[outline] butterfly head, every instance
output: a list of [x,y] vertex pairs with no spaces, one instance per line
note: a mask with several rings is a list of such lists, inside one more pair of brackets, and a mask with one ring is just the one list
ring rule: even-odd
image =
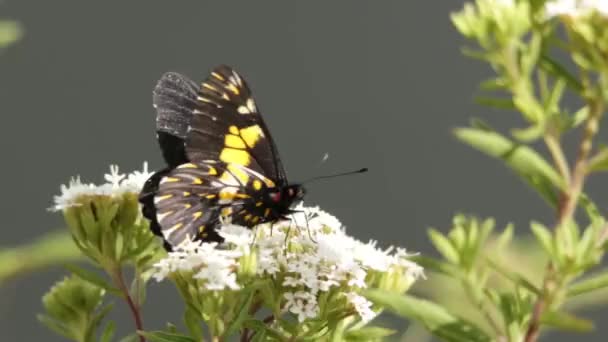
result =
[[278,205],[278,204],[282,204],[287,208],[302,201],[305,195],[306,191],[302,185],[298,184],[291,184],[283,187],[279,190],[275,192],[269,193],[270,201]]

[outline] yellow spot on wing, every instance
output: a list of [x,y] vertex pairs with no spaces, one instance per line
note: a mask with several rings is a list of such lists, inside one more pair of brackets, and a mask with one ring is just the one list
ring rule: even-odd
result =
[[249,179],[249,175],[244,171],[240,168],[236,166],[233,164],[228,164],[227,169],[231,172],[234,177],[236,177],[241,184],[247,184],[247,183]]
[[162,180],[162,182],[176,182],[180,181],[180,179],[175,177],[164,177]]
[[237,127],[238,126],[232,125],[230,126],[229,127],[229,131],[230,133],[235,135],[239,135],[239,131]]
[[264,178],[264,182],[266,185],[266,186],[271,188],[276,186],[274,182],[270,179],[268,178]]
[[242,138],[245,142],[250,148],[254,147],[261,137],[263,137],[263,133],[259,125],[254,125],[246,128],[240,129],[240,134]]
[[247,221],[249,221],[250,220],[252,216],[251,214],[248,214],[244,216],[244,220]]
[[224,207],[223,209],[222,207],[221,214],[223,216],[230,216],[232,213],[232,208],[228,207]]
[[184,191],[183,194],[184,197],[187,197],[191,195],[191,193],[186,191]]
[[257,224],[259,220],[259,218],[260,217],[257,216],[253,217],[252,222],[255,224]]
[[192,182],[192,184],[196,184],[198,185],[203,184],[203,181],[199,178],[195,178]]
[[225,137],[225,146],[233,148],[241,149],[245,149],[246,147],[245,142],[239,136],[231,134],[227,134]]
[[212,199],[216,197],[216,195],[214,194],[209,194],[205,196],[207,199]]
[[213,167],[209,167],[208,172],[209,175],[217,175],[217,170]]
[[202,225],[198,227],[199,234],[200,233],[202,233],[205,229],[206,228],[205,225]]
[[191,208],[193,206],[191,204],[187,203],[183,205],[185,206],[184,207],[187,209]]
[[234,85],[230,83],[225,87],[229,90],[232,91],[235,95],[239,95],[240,93],[239,89]]
[[196,165],[192,163],[187,163],[185,164],[180,165],[176,168],[180,169],[187,168],[197,168],[197,165]]
[[192,215],[195,220],[201,217],[204,214],[200,211],[193,213]]
[[223,81],[225,81],[225,78],[221,75],[215,72],[211,72],[211,75],[217,79]]
[[160,201],[168,199],[174,196],[171,194],[166,194],[168,195],[164,195],[155,197],[156,202],[157,201]]
[[180,223],[178,223],[168,229],[169,230],[175,230],[180,228],[184,225],[183,224],[181,221]]
[[258,180],[257,179],[253,181],[253,188],[256,190],[260,190],[262,187],[262,183]]
[[216,92],[219,92],[218,89],[211,85],[207,83],[203,83],[202,86],[205,88],[212,90]]
[[228,163],[234,163],[239,164],[244,166],[248,166],[250,162],[250,157],[248,151],[240,150],[232,148],[224,148],[221,152],[219,158],[222,161]]
[[259,201],[260,202],[256,202],[255,206],[258,207],[262,206],[263,204],[263,202]]
[[264,217],[266,217],[270,214],[271,210],[270,208],[266,208],[264,213]]

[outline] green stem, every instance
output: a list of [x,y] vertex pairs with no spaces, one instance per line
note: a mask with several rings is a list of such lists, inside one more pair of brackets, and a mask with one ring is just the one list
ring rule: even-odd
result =
[[[133,317],[135,326],[137,331],[143,331],[143,323],[139,307],[133,299],[126,284],[120,267],[113,267],[108,273],[110,274],[113,281],[115,285],[122,293],[124,298],[127,303]],[[140,335],[138,340],[141,342],[145,342],[145,338]]]
[[[584,132],[579,147],[578,155],[567,190],[562,192],[557,217],[556,229],[571,220],[574,216],[580,195],[584,186],[587,174],[587,168],[592,147],[593,139],[597,133],[599,125],[599,121],[603,110],[603,102],[600,96],[600,100],[593,98],[588,99],[588,103],[590,110],[590,116],[586,122]],[[567,282],[564,276],[557,274],[554,263],[549,263],[543,282],[542,292],[534,305],[532,316],[525,337],[525,342],[536,342],[540,333],[540,323],[542,315],[547,307],[551,305],[555,294],[560,292]]]

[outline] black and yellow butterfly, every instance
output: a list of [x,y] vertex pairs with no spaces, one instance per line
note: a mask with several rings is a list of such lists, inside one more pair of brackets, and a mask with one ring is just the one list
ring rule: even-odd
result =
[[154,90],[153,99],[157,114],[157,136],[167,167],[151,176],[146,183],[140,195],[144,216],[150,220],[152,232],[164,238],[166,248],[170,249],[188,240],[223,241],[216,231],[221,223],[228,222],[249,227],[266,222],[272,222],[286,218],[294,204],[302,200],[305,191],[301,185],[288,183],[277,149],[256,105],[250,90],[242,77],[228,66],[217,66],[200,86],[178,73],[168,73],[162,76]]

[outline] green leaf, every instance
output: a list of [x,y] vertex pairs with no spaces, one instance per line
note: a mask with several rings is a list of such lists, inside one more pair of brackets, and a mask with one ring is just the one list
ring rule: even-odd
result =
[[229,336],[234,333],[241,329],[243,322],[249,318],[249,310],[253,299],[255,295],[256,291],[250,291],[250,292],[243,302],[241,303],[240,308],[235,318],[231,321],[226,329],[224,336]]
[[491,341],[490,336],[474,324],[452,314],[445,308],[437,304],[430,301],[416,298],[411,296],[398,294],[380,290],[367,290],[363,294],[373,302],[392,311],[401,317],[418,321],[424,324],[431,332],[447,341],[452,341],[456,342],[465,341],[473,342],[482,341]]
[[203,337],[203,332],[201,316],[194,310],[191,307],[187,306],[184,315],[184,322],[188,330],[192,336],[198,340],[201,340]]
[[547,312],[542,315],[541,319],[541,323],[561,330],[580,332],[588,332],[593,330],[594,328],[593,322],[589,320],[577,317],[567,313],[561,312]]
[[195,339],[188,336],[179,334],[163,332],[164,331],[152,331],[148,332],[144,331],[138,331],[138,335],[142,336],[151,342],[198,342]]
[[477,97],[474,99],[477,104],[481,105],[500,109],[511,110],[515,110],[516,108],[511,98],[506,98],[486,97]]
[[568,290],[568,296],[575,296],[583,294],[608,287],[608,271],[604,272],[596,275],[586,279],[584,279],[570,286]]
[[452,277],[456,277],[460,273],[460,269],[449,263],[438,260],[428,257],[420,255],[416,255],[411,257],[410,259],[425,268],[425,270],[429,270]]
[[79,266],[72,264],[68,264],[64,266],[75,275],[83,280],[87,281],[92,284],[99,286],[107,291],[117,295],[121,295],[121,291],[112,286],[104,279],[99,275],[89,270],[83,268]]
[[590,164],[589,162],[588,170],[592,172],[607,171],[608,171],[608,149],[604,146],[599,149],[601,150],[594,156],[594,157],[590,159]]
[[397,331],[381,327],[364,327],[359,329],[355,330],[348,331],[345,335],[345,339],[348,341],[368,341],[372,340],[381,339],[388,336],[392,335]]
[[58,334],[69,339],[74,339],[74,337],[71,332],[67,327],[60,323],[56,321],[50,317],[46,315],[38,314],[37,317],[38,321],[45,325],[48,328]]
[[526,128],[521,129],[517,128],[511,130],[512,136],[519,141],[526,143],[534,142],[543,136],[546,130],[546,126],[543,122],[534,124]]
[[555,189],[564,189],[564,183],[562,178],[548,162],[534,150],[526,146],[515,143],[496,132],[491,132],[483,130],[471,128],[459,128],[454,131],[455,136],[461,141],[488,155],[502,160],[534,189],[550,204],[555,208],[557,205],[557,194]]
[[[258,335],[267,335],[273,338],[271,340],[283,341],[285,338],[282,333],[278,331],[267,325],[259,320],[251,319],[245,321],[243,325],[248,328],[253,330],[257,333],[254,335],[254,339]],[[283,320],[279,320],[279,323],[287,323]],[[298,329],[295,327],[294,331]]]
[[428,235],[436,249],[440,252],[445,259],[454,264],[458,264],[460,261],[460,256],[458,252],[452,243],[448,238],[438,231],[432,228],[428,230]]
[[541,224],[536,222],[531,222],[531,229],[536,238],[538,242],[545,251],[551,257],[555,255],[554,240],[553,235],[548,228]]
[[511,281],[515,284],[522,286],[535,294],[540,295],[541,293],[540,289],[522,275],[518,273],[512,271],[503,266],[499,263],[489,258],[486,259],[488,265],[495,271],[507,279]]
[[113,321],[109,321],[111,322],[108,322],[101,336],[99,341],[102,342],[111,342],[115,332],[116,326],[115,322]]
[[565,80],[568,87],[575,91],[579,93],[584,89],[580,81],[573,75],[563,66],[558,62],[551,58],[550,56],[543,54],[539,62],[540,67],[547,72],[564,80]]
[[119,342],[139,342],[139,336],[136,334],[130,334],[120,339]]

